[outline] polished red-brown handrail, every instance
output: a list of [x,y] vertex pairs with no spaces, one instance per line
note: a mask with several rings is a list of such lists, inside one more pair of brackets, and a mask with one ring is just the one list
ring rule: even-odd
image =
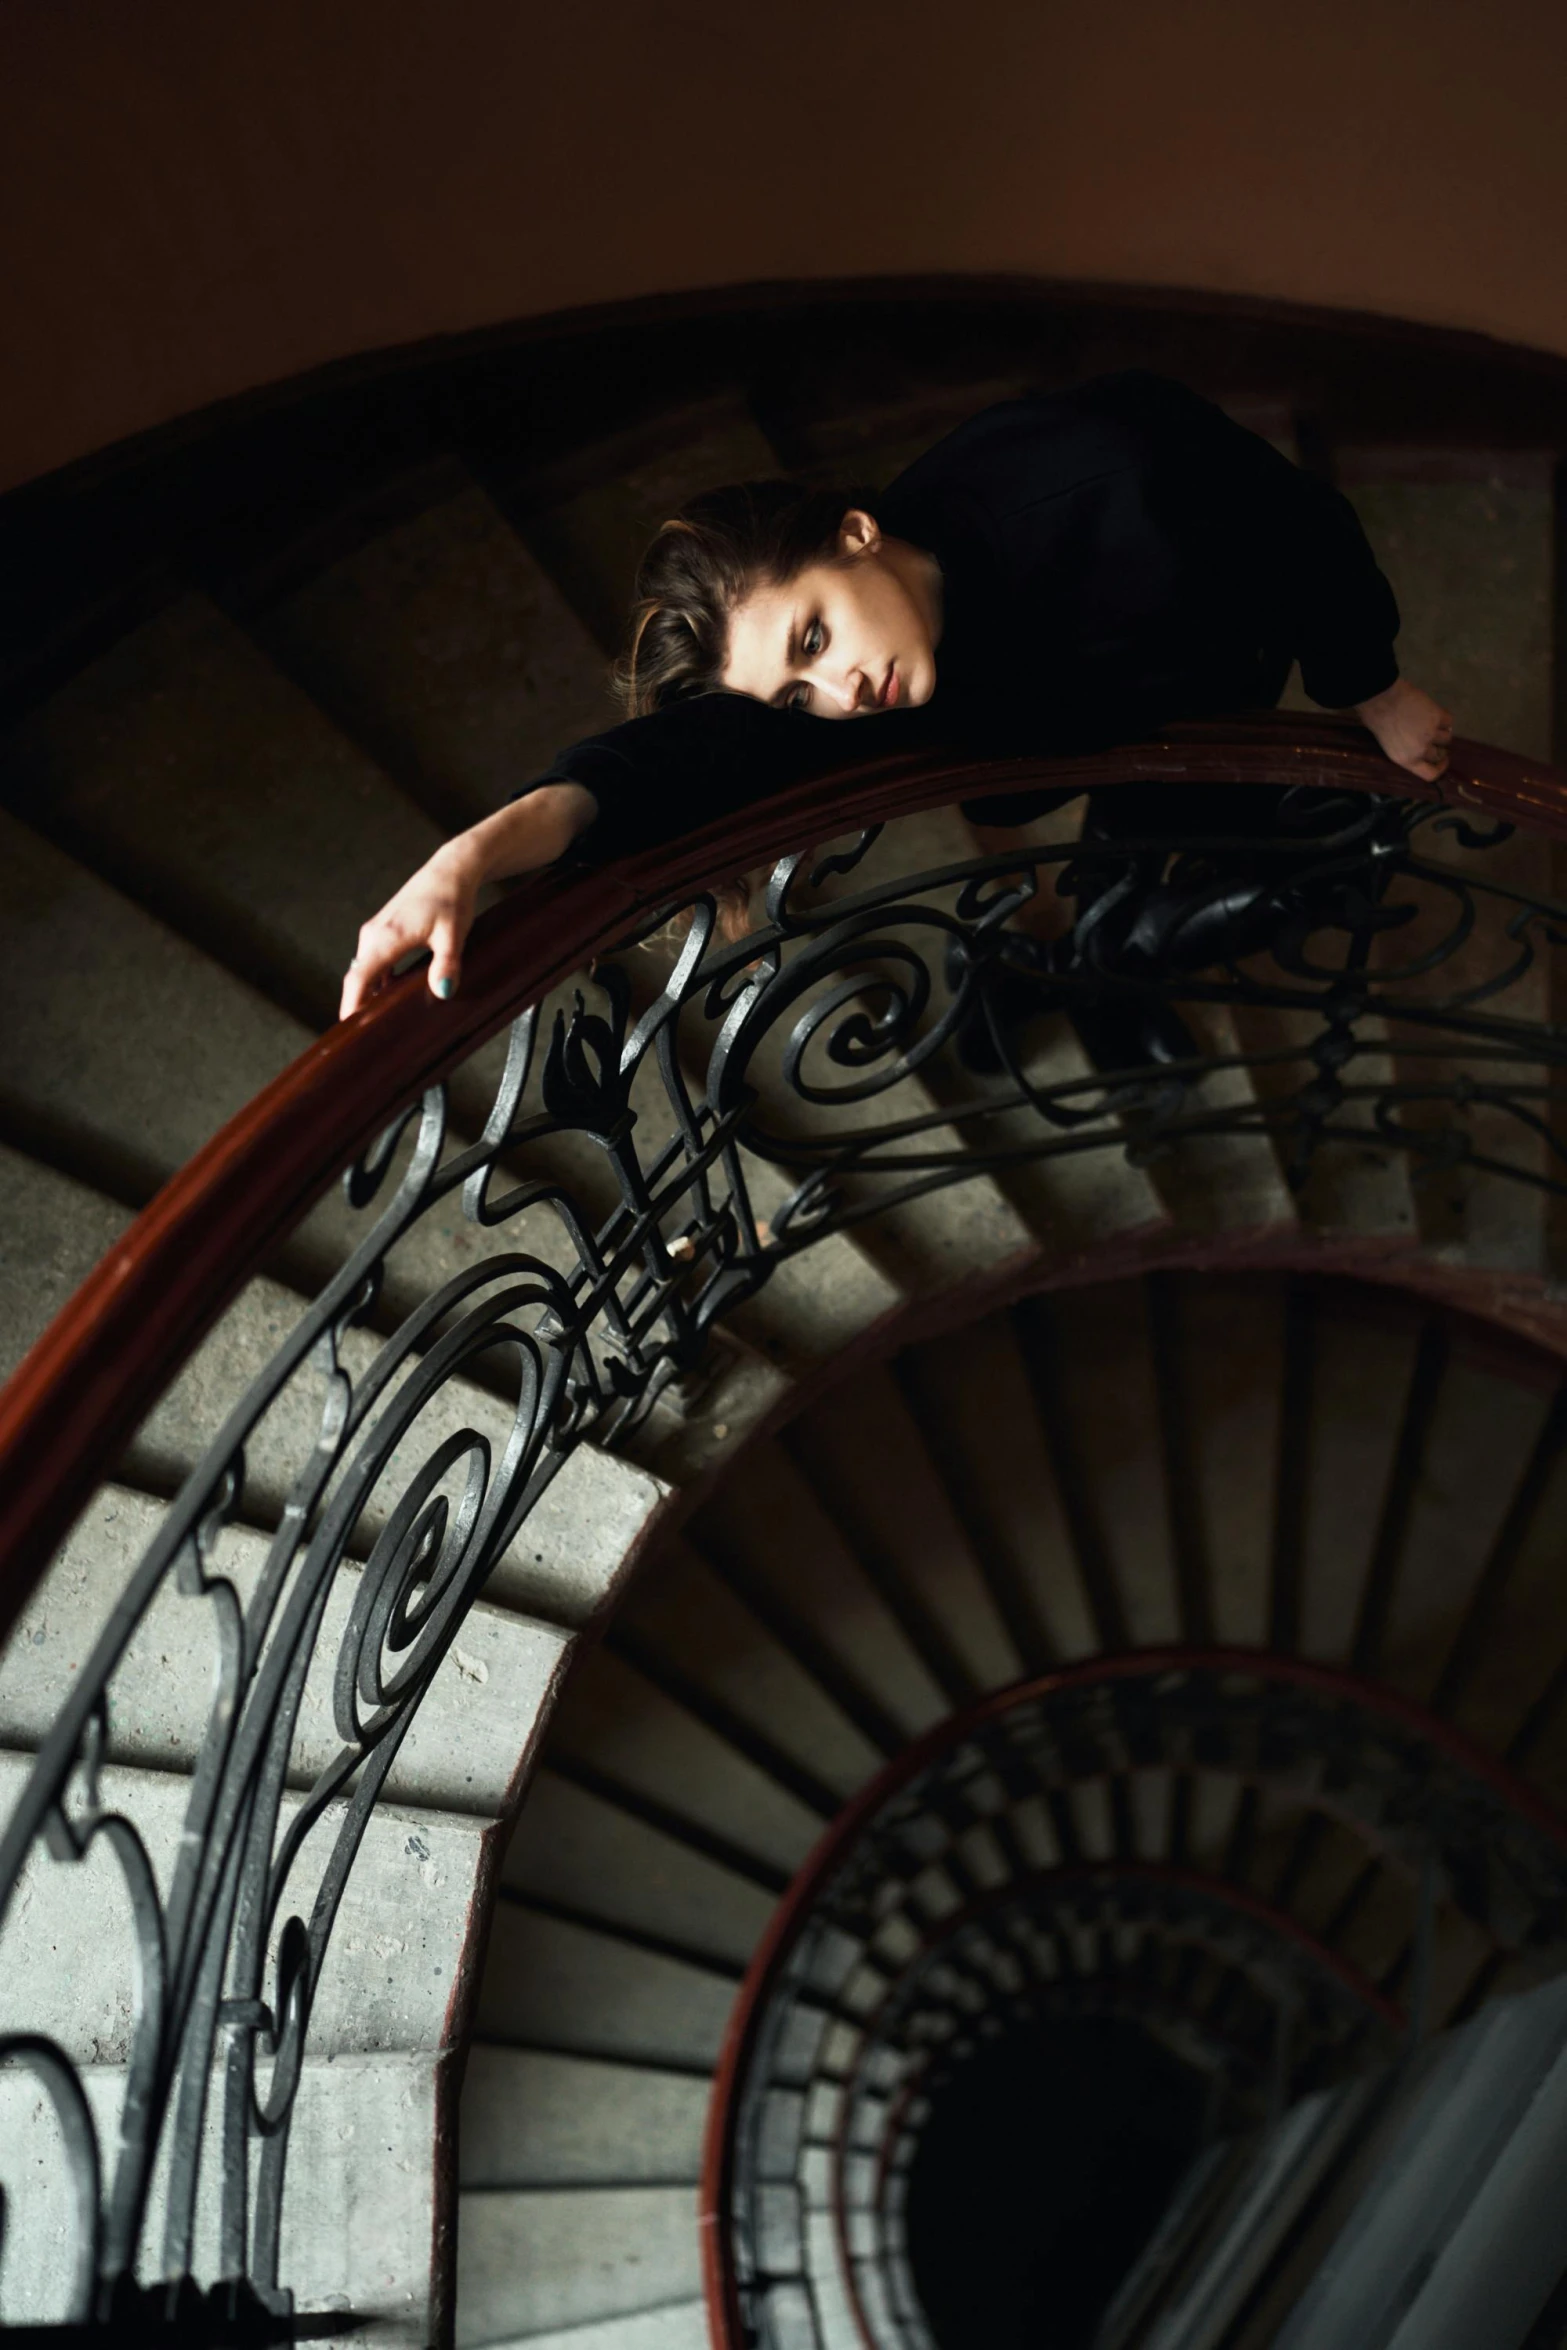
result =
[[1446,801],[1567,839],[1567,773],[1474,743],[1455,742],[1451,770],[1438,790],[1388,766],[1364,731],[1346,721],[1281,714],[1170,727],[1157,740],[1068,759],[979,760],[957,755],[868,762],[747,807],[693,835],[597,873],[545,876],[522,887],[475,926],[458,997],[443,1006],[412,976],[321,1039],[221,1130],[162,1190],[62,1310],[0,1393],[0,1639],[25,1603],[52,1552],[143,1417],[216,1320],[324,1190],[395,1114],[544,992],[612,943],[644,911],[685,899],[713,880],[881,821],[966,797],[1122,781],[1313,783]]
[[1097,1657],[990,1693],[942,1721],[888,1762],[828,1825],[776,1907],[753,1956],[730,2016],[715,2075],[705,2130],[699,2208],[704,2286],[712,2350],[744,2350],[747,2340],[727,2219],[732,2203],[739,2097],[758,2031],[780,1974],[826,1885],[869,1823],[895,1795],[939,1758],[1012,1710],[1064,1692],[1171,1673],[1230,1674],[1284,1682],[1357,1706],[1398,1724],[1490,1787],[1507,1806],[1567,1853],[1567,1820],[1495,1757],[1413,1700],[1332,1667],[1262,1649],[1171,1647]]

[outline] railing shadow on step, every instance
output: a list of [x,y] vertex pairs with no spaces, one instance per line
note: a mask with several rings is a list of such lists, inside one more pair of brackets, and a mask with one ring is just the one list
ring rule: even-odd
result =
[[[704,2279],[715,2350],[811,2350],[854,2339],[872,2350],[930,2344],[910,2263],[906,2204],[922,2129],[940,2095],[971,2064],[1060,2019],[1128,2014],[1208,2082],[1209,2143],[1279,2115],[1294,2100],[1376,2072],[1419,2037],[1438,1903],[1458,1914],[1496,1951],[1557,1967],[1567,1952],[1567,1822],[1508,1770],[1429,1711],[1343,1671],[1255,1650],[1169,1648],[1094,1659],[994,1693],[939,1724],[886,1766],[830,1824],[775,1910],[732,2011],[710,2104],[701,2182]],[[1403,1884],[1406,2008],[1295,1917],[1237,1883],[1218,1854],[1174,1865],[1140,1853],[1131,1794],[1137,1781],[1170,1797],[1177,1786],[1262,1794],[1301,1850],[1331,1821],[1365,1860],[1387,1861]],[[1208,1964],[1202,1999],[1176,1996],[1196,1953]],[[1093,1791],[1110,1849],[1082,1848]],[[1184,1953],[1173,1987],[1157,1961]]]
[[[305,1054],[167,1185],[45,1333],[0,1397],[0,1625],[15,1624],[65,1536],[195,1351],[341,1176],[355,1227],[334,1273],[204,1423],[205,1449],[169,1504],[19,1783],[0,1860],[0,1916],[23,1884],[48,1931],[51,1887],[86,1859],[113,1868],[139,1975],[115,2059],[123,2092],[110,2162],[77,2056],[23,2018],[0,2049],[50,2106],[75,2197],[72,2322],[123,2320],[148,2262],[189,2307],[200,2187],[217,2211],[208,2259],[262,2322],[289,2309],[279,2244],[290,2124],[334,1921],[400,1747],[467,1614],[576,1447],[625,1443],[702,1359],[712,1330],[800,1252],[932,1190],[1096,1150],[1147,1161],[1216,1135],[1260,1136],[1300,1176],[1323,1150],[1372,1144],[1438,1169],[1463,1163],[1565,1195],[1546,1109],[1567,1040],[1507,1007],[1563,912],[1486,874],[1485,855],[1508,825],[1567,835],[1567,776],[1465,743],[1439,795],[1395,773],[1347,723],[1283,717],[1171,729],[1160,741],[1067,761],[889,761],[811,785],[604,873],[554,875],[519,889],[477,926],[458,998],[440,1006],[413,975]],[[1133,783],[1274,786],[1251,827],[1182,829],[1180,800],[1083,847],[1046,841],[874,879],[879,828],[966,797]],[[149,1826],[120,1809],[117,1691],[155,1608],[202,1609],[213,1696],[187,1755],[184,1808]],[[1012,919],[1052,876],[1075,914],[1069,941],[1032,973],[1035,1015],[1065,1014],[1092,1048],[1064,1075],[1041,1066],[1009,1001]],[[1250,1049],[1137,1056],[1135,1017],[1247,1009],[1296,1026]],[[461,1201],[471,1232],[501,1235],[412,1301],[398,1287],[401,1247]],[[728,875],[773,866],[759,926],[726,944],[708,891]],[[622,955],[685,906],[696,910],[638,1012]],[[264,1557],[247,1583],[225,1562],[228,1529],[264,1529]],[[548,1153],[586,1147],[603,1182],[579,1193]],[[305,1771],[294,1741],[307,1697],[331,1729]],[[895,1092],[941,1067],[949,1082],[900,1116]],[[593,987],[542,1017],[544,999],[591,964]],[[751,1199],[759,1166],[784,1195],[764,1216]],[[1259,1080],[1240,1098],[1213,1089],[1236,1071]]]

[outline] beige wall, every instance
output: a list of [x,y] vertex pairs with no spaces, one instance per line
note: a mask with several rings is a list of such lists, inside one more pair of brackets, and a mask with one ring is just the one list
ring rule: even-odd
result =
[[0,18],[0,246],[7,362],[0,374],[0,482],[10,483],[217,399],[348,354],[584,304],[767,279],[980,271],[1220,290],[1392,313],[1567,351],[1567,0],[945,0],[251,0],[9,0]]

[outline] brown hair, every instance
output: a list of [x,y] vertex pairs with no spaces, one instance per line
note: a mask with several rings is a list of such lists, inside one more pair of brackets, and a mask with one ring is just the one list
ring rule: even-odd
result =
[[627,649],[616,671],[616,687],[629,716],[643,716],[674,701],[720,688],[731,616],[738,605],[759,586],[784,584],[810,563],[833,556],[844,514],[865,501],[864,493],[811,489],[783,480],[759,480],[718,488],[696,497],[660,528],[638,567]]
[[[638,565],[627,648],[615,672],[615,687],[629,716],[643,716],[684,698],[720,690],[731,615],[757,586],[785,584],[803,568],[836,553],[840,523],[851,508],[868,503],[864,493],[809,489],[783,480],[758,480],[718,488],[695,497],[660,528]],[[756,876],[740,876],[714,887],[720,936],[733,942],[747,933]],[[671,926],[677,934],[689,926],[689,912]]]

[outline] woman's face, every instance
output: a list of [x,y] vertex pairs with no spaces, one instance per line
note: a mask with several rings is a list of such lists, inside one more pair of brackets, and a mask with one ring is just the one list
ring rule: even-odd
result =
[[884,538],[869,514],[852,509],[841,524],[837,554],[809,565],[784,585],[758,587],[732,614],[723,682],[727,687],[781,707],[795,706],[828,718],[852,717],[923,704],[934,692],[941,617],[941,578],[935,558],[907,542]]

